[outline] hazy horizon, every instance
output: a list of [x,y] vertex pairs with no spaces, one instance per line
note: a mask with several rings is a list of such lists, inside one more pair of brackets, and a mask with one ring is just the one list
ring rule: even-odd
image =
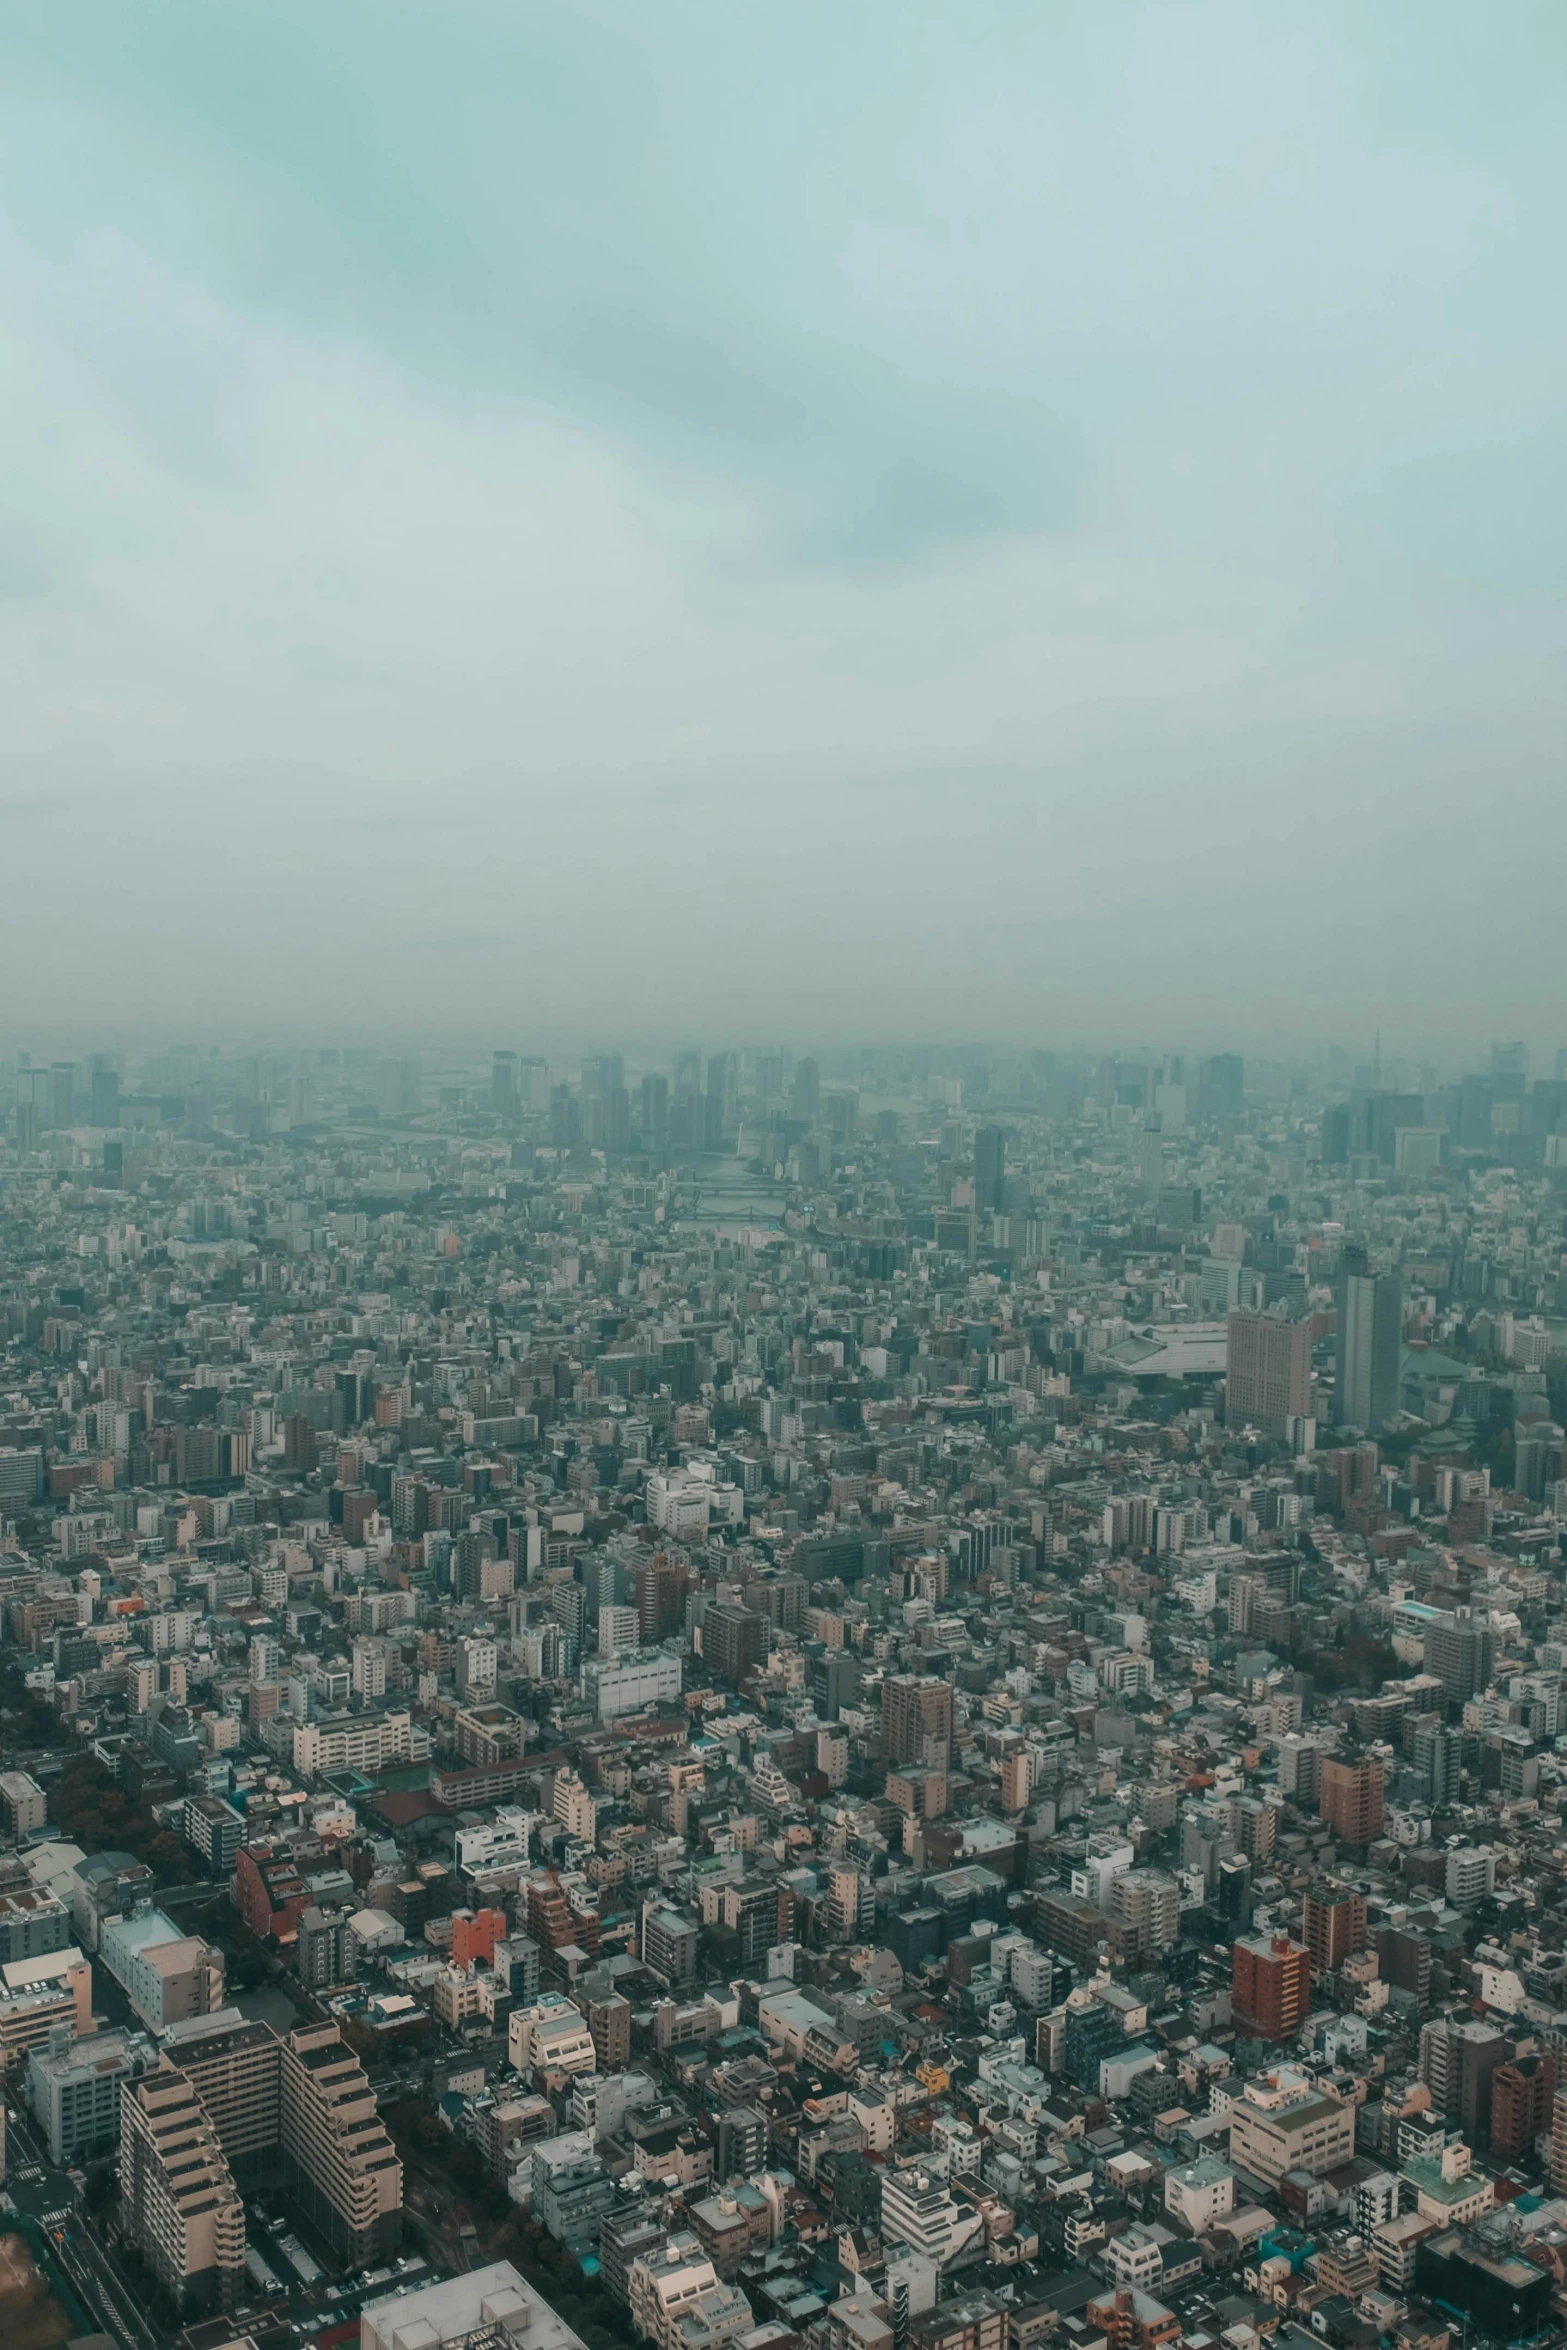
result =
[[1560,1044],[1564,722],[1562,328],[1548,302],[1567,165],[1559,92],[1567,26],[1557,9],[1326,5],[1303,20],[1227,0],[1128,7],[717,11],[384,6],[23,4],[0,27],[0,364],[19,450],[0,516],[0,1033],[16,1041],[334,1037],[1002,1042],[1309,1053],[1317,1039],[1457,1067],[1520,1035],[1546,1070]]

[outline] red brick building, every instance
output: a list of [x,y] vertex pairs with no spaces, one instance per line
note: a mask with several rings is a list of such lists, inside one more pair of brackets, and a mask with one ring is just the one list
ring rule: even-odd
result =
[[1306,2019],[1310,2007],[1311,1965],[1309,1950],[1286,1935],[1243,1937],[1234,1944],[1232,1963],[1232,2001],[1235,2029],[1241,2034],[1277,2042],[1292,2038]]

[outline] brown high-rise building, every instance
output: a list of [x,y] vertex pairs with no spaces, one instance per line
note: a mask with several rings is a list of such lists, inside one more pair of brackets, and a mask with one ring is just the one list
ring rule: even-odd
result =
[[1288,1417],[1309,1417],[1311,1406],[1311,1330],[1307,1321],[1288,1321],[1270,1313],[1242,1311],[1229,1314],[1227,1327],[1226,1420],[1233,1427],[1249,1421],[1280,1434]]
[[189,2080],[164,2057],[157,2069],[121,2088],[120,2180],[122,2229],[172,2306],[181,2313],[234,2309],[244,2284],[245,2214],[214,2125]]
[[1382,1835],[1384,1820],[1384,1765],[1379,1758],[1367,1757],[1350,1762],[1325,1757],[1320,1770],[1319,1816],[1328,1821],[1341,1841],[1352,1846],[1365,1846]]
[[689,1573],[683,1562],[660,1552],[636,1562],[633,1571],[633,1596],[638,1615],[639,1638],[644,1645],[652,1645],[682,1632]]
[[1352,1888],[1339,1885],[1318,1884],[1306,1892],[1303,1904],[1302,1938],[1310,1954],[1313,1970],[1318,1974],[1335,1972],[1344,1959],[1365,1947],[1367,1914],[1364,1897]]
[[1493,2158],[1501,2163],[1513,2163],[1529,2153],[1536,2139],[1551,2127],[1555,2082],[1555,2057],[1550,2053],[1514,2059],[1499,2066],[1490,2077],[1490,2151]]
[[1241,2034],[1277,2042],[1291,2039],[1306,2019],[1310,2006],[1311,1964],[1308,1950],[1285,1935],[1243,1937],[1234,1944],[1232,1960],[1232,1998],[1235,2028]]
[[893,1675],[884,1680],[882,1692],[883,1751],[889,1765],[919,1764],[944,1772],[949,1766],[953,1731],[953,1693],[951,1684],[935,1676]]
[[604,1997],[588,2000],[587,2018],[599,2073],[607,2073],[624,2069],[631,2061],[631,2009],[627,1999],[612,1993]]
[[765,1660],[768,1644],[767,1619],[753,1610],[728,1603],[710,1604],[703,1618],[701,1634],[703,1658],[714,1678],[738,1689],[745,1676]]

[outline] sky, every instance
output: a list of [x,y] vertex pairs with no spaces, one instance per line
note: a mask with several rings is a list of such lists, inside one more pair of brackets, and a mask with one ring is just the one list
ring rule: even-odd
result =
[[1567,209],[1567,16],[1557,0],[1319,0],[1308,10],[1222,0],[607,6],[507,0],[13,0],[0,17],[0,379],[10,460],[0,481],[0,1039],[440,1037],[954,1038],[1212,1044],[1333,1037],[1464,1058],[1499,1034],[1567,1044],[1561,941],[1567,466],[1559,225]]

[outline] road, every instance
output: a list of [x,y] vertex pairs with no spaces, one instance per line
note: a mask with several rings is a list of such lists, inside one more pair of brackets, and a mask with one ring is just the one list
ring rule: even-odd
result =
[[[124,2350],[160,2350],[161,2336],[141,2311],[131,2290],[117,2274],[107,2253],[89,2228],[79,2203],[62,2227],[49,2230],[53,2255],[86,2311],[97,2317],[102,2330],[116,2338]],[[34,2165],[50,2169],[48,2149],[35,2121],[22,2108],[7,2129],[7,2166],[11,2172]]]

